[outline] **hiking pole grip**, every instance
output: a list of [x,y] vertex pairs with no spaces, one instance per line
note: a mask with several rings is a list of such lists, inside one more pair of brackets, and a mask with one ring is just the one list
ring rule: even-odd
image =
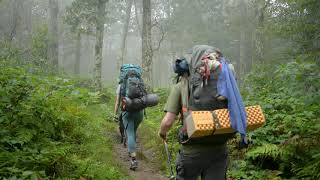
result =
[[170,168],[170,180],[171,180],[175,179],[171,163],[171,154],[170,154],[167,142],[164,140],[163,139],[164,144],[167,157],[167,161],[168,165]]

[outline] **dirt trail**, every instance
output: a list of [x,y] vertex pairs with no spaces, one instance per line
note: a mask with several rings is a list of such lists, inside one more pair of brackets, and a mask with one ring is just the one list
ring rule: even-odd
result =
[[141,151],[141,144],[139,144],[139,140],[138,140],[137,144],[138,158],[138,169],[134,171],[129,170],[130,164],[130,160],[128,156],[128,153],[127,148],[124,148],[123,144],[120,144],[120,135],[118,134],[113,134],[113,140],[115,141],[114,146],[113,153],[114,151],[114,157],[117,157],[117,163],[121,165],[125,169],[127,169],[128,174],[136,180],[168,180],[169,178],[164,175],[150,163],[149,164],[145,158],[145,155],[143,151]]

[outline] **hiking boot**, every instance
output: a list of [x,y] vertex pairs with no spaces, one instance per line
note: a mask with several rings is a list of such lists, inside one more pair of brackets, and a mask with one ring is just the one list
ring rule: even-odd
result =
[[134,158],[131,159],[130,170],[131,170],[135,171],[138,167],[138,163],[136,159]]

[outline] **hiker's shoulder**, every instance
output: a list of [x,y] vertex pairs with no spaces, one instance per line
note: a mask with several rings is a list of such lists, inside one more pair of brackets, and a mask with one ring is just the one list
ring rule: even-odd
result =
[[167,99],[165,107],[164,106],[164,111],[167,112],[172,112],[176,114],[178,114],[181,108],[181,87],[180,83],[176,83],[178,84],[174,84],[171,88],[170,93]]
[[177,92],[181,90],[182,86],[182,82],[181,81],[177,83],[172,85],[170,88],[170,93],[175,92]]
[[182,77],[179,82],[173,85],[173,88],[177,88],[175,89],[180,90],[183,88],[187,88],[188,84],[188,78],[186,78]]
[[167,100],[167,103],[173,101],[178,101],[180,99],[181,93],[181,83],[177,83],[177,84],[172,85],[170,91],[170,93]]
[[187,81],[183,81],[185,80],[181,81],[171,86],[170,93],[171,96],[179,96],[180,98],[182,90],[188,87],[188,85]]

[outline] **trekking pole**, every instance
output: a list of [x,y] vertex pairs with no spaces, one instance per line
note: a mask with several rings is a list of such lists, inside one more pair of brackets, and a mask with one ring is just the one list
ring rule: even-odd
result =
[[170,154],[167,142],[165,140],[163,141],[164,143],[165,149],[167,157],[167,161],[168,165],[170,168],[170,180],[171,180],[175,179],[171,163],[171,154]]

